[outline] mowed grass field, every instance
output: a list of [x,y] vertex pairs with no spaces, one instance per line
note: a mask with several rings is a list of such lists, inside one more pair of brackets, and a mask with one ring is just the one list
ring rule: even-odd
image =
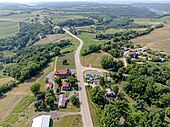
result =
[[7,83],[11,81],[14,81],[15,79],[11,77],[3,77],[5,78],[0,78],[0,86],[2,86],[2,85]]
[[17,21],[3,20],[0,19],[0,40],[2,38],[6,38],[6,37],[15,35],[18,31],[18,22]]
[[101,58],[106,55],[110,55],[108,53],[101,51],[93,53],[92,53],[86,56],[82,56],[81,58],[81,62],[83,66],[89,66],[97,68],[101,68],[102,70],[101,63]]
[[150,33],[150,34],[136,38],[137,39],[132,39],[131,41],[136,44],[141,44],[143,46],[147,46],[147,47],[152,49],[155,50],[159,51],[163,51],[170,54],[170,49],[169,51],[170,47],[170,23],[167,23],[163,28],[157,29]]
[[68,115],[70,116],[66,116],[62,118],[57,122],[54,122],[54,126],[52,127],[83,127],[81,115]]

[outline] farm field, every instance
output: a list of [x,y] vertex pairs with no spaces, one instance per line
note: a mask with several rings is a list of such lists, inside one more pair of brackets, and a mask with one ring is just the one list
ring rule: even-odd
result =
[[81,58],[81,62],[83,66],[89,66],[97,68],[101,68],[102,70],[101,63],[101,58],[106,55],[110,55],[108,53],[101,51],[93,53],[92,53],[86,56],[82,56]]
[[18,22],[14,21],[6,20],[0,20],[0,39],[3,38],[10,36],[11,36],[15,35],[18,31]]
[[159,51],[165,51],[166,53],[170,53],[170,49],[169,51],[170,47],[170,23],[167,23],[163,28],[157,29],[150,33],[150,34],[140,37],[136,38],[137,39],[132,39],[132,42],[136,44],[141,44],[143,46],[147,46],[149,48]]
[[54,127],[82,127],[83,126],[82,122],[81,117],[80,115],[68,115],[70,116],[66,116],[62,118],[57,122],[54,122]]

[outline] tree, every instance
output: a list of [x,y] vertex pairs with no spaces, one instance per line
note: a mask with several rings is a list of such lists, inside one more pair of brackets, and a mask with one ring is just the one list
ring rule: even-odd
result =
[[104,69],[114,68],[113,67],[115,63],[114,60],[115,59],[111,56],[110,56],[106,55],[108,56],[103,56],[101,59],[101,64]]
[[105,100],[105,96],[104,98],[105,91],[101,90],[100,86],[95,86],[97,87],[92,88],[90,91],[91,98],[93,102],[99,105],[104,105],[106,101]]
[[62,81],[60,77],[58,76],[54,78],[54,82],[58,84],[59,87],[63,86],[62,85]]
[[73,105],[77,106],[79,103],[79,97],[78,99],[77,95],[73,95],[70,99],[70,101],[71,101]]
[[45,101],[47,105],[52,106],[54,103],[55,102],[55,98],[53,96],[49,96],[45,98]]
[[71,76],[68,77],[68,82],[73,85],[76,85],[74,84],[78,81],[77,80],[75,77]]
[[121,115],[116,107],[116,106],[109,104],[110,105],[105,105],[104,109],[102,110],[101,115],[100,121],[103,127],[118,127],[119,125],[120,117]]
[[104,77],[100,77],[100,85],[105,85],[105,81]]
[[170,117],[170,107],[166,108],[165,112],[166,116]]
[[40,84],[36,83],[32,85],[30,89],[32,92],[32,93],[37,94],[40,90]]

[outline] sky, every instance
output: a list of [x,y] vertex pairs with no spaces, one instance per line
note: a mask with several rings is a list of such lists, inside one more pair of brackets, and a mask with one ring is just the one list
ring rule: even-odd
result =
[[165,2],[163,3],[168,2],[169,4],[170,0],[0,0],[0,2],[10,2],[21,3],[25,3],[40,2],[60,2],[69,1],[67,2],[71,1],[72,2],[73,1],[78,2],[82,1],[86,1],[101,2],[111,2],[116,3],[116,2],[120,3],[121,1],[129,3],[134,2],[132,3],[136,2],[134,3],[145,2],[160,2],[158,3],[163,2]]

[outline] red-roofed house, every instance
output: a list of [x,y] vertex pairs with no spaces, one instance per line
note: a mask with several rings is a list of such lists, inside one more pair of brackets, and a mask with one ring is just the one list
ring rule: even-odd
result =
[[46,84],[46,89],[50,89],[53,88],[53,84],[49,82],[49,83]]
[[62,85],[62,90],[70,90],[70,84],[66,82],[65,81]]
[[58,76],[62,79],[66,79],[67,77],[71,75],[71,72],[68,68],[66,69],[61,70],[57,70],[54,72],[54,76]]

